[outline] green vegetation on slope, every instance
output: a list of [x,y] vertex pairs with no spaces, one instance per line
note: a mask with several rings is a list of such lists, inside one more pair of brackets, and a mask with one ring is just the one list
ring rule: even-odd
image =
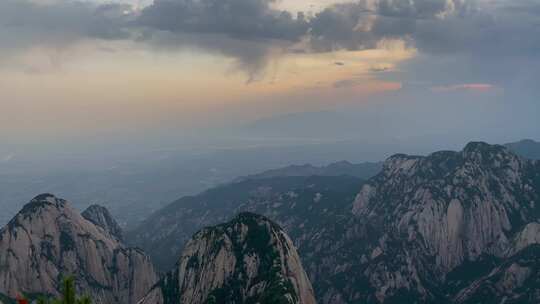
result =
[[[90,298],[86,296],[80,297],[77,296],[75,288],[75,283],[73,277],[69,277],[63,280],[62,287],[62,296],[57,299],[48,299],[44,297],[40,297],[37,301],[38,304],[91,304],[92,302]],[[18,304],[27,304],[30,302],[26,299],[22,298],[17,300]]]

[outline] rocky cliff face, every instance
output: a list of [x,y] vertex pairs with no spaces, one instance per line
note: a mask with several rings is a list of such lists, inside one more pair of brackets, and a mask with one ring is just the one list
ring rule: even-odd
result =
[[19,293],[57,295],[62,275],[73,275],[80,290],[91,295],[96,303],[110,304],[115,303],[135,304],[156,282],[157,278],[150,260],[142,251],[125,247],[105,229],[85,219],[65,201],[46,193],[35,198],[20,211],[0,232],[0,293],[12,298],[16,297]]
[[314,293],[295,248],[292,242],[279,226],[264,217],[249,213],[242,213],[226,224],[204,229],[196,234],[187,244],[176,267],[141,303],[147,304],[170,303],[198,304],[209,303],[288,303],[310,304],[315,303]]
[[[378,300],[382,301],[404,293],[429,301],[446,299],[459,278],[456,274],[466,264],[478,264],[487,258],[501,261],[509,258],[537,241],[535,234],[538,228],[536,222],[540,216],[540,189],[539,185],[540,168],[536,162],[521,159],[502,146],[492,146],[482,143],[471,143],[461,152],[439,152],[426,157],[415,157],[400,155],[393,156],[386,162],[382,173],[364,185],[352,207],[353,214],[374,228],[376,237],[367,247],[374,250],[371,257],[376,256],[375,260],[368,264],[366,276]],[[393,270],[386,268],[391,263]]]
[[105,207],[97,205],[92,205],[85,210],[81,214],[85,219],[102,228],[112,236],[120,240],[124,239],[123,238],[123,233],[121,228],[116,221]]

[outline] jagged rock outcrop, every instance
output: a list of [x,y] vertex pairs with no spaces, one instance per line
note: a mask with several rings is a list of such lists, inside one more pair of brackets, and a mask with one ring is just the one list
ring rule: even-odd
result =
[[123,239],[123,234],[122,229],[106,208],[102,206],[98,205],[92,205],[80,214],[87,220],[102,228],[106,231],[111,235],[121,240]]
[[[528,226],[540,218],[540,186],[539,182],[540,170],[537,162],[522,159],[502,146],[493,146],[482,143],[471,143],[461,152],[439,152],[426,157],[399,155],[391,157],[384,165],[383,172],[363,186],[352,207],[355,216],[362,219],[378,230],[377,243],[367,247],[375,247],[383,262],[370,265],[366,274],[380,302],[404,291],[415,294],[426,301],[444,298],[447,292],[448,276],[462,264],[475,262],[486,256],[498,259],[505,259],[537,241],[533,234],[537,229],[536,225]],[[387,259],[392,259],[393,271],[386,270]]]
[[204,229],[197,233],[187,244],[174,271],[169,274],[141,303],[145,304],[174,303],[192,304],[213,303],[283,303],[314,304],[315,300],[312,286],[301,264],[300,259],[292,242],[279,226],[264,217],[250,213],[242,213],[228,223]]
[[430,253],[437,257],[436,265],[445,271],[449,271],[467,259],[474,259],[485,253],[503,257],[510,243],[510,233],[537,219],[540,213],[540,207],[535,204],[538,198],[538,191],[533,187],[535,175],[530,175],[531,164],[508,152],[505,148],[473,143],[468,145],[462,153],[442,152],[434,154],[427,158],[397,155],[388,160],[381,175],[363,187],[353,207],[353,211],[356,215],[371,218],[384,216],[389,229],[394,228],[409,239],[413,240],[421,238]]
[[125,247],[117,238],[113,237],[104,229],[85,219],[65,201],[49,194],[44,194],[36,197],[19,212],[0,232],[0,292],[14,299],[19,293],[34,294],[58,295],[61,276],[72,275],[76,280],[77,287],[84,293],[91,295],[94,303],[111,304],[134,304],[147,293],[157,280],[151,261],[142,251]]
[[534,223],[527,224],[514,238],[513,244],[510,249],[506,254],[507,256],[515,254],[520,251],[532,245],[540,244],[540,223],[536,222],[532,222]]

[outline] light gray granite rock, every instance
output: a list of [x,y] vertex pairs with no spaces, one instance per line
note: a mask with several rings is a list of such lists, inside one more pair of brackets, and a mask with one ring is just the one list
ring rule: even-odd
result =
[[76,280],[76,285],[81,292],[91,295],[96,303],[110,304],[114,303],[125,304],[135,303],[144,296],[157,280],[151,261],[142,251],[125,247],[117,238],[111,236],[107,231],[82,217],[69,203],[50,194],[43,194],[35,198],[20,211],[0,232],[0,292],[13,298],[22,293],[58,295],[61,277],[72,275]]

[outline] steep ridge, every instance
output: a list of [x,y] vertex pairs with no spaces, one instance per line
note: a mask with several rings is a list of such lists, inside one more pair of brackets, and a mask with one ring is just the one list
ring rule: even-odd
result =
[[362,183],[361,179],[346,176],[334,177],[312,177],[286,177],[250,180],[230,184],[215,188],[196,196],[182,198],[152,215],[135,230],[127,233],[126,238],[129,244],[142,248],[149,253],[158,268],[162,271],[168,271],[176,262],[185,244],[193,234],[204,227],[216,225],[228,221],[240,212],[247,211],[267,216],[279,222],[294,240],[302,237],[307,229],[317,230],[323,223],[333,221],[335,216],[346,213],[351,213],[347,209],[357,193]]
[[33,295],[58,295],[61,277],[65,275],[74,275],[79,290],[92,296],[95,303],[111,304],[116,303],[135,304],[154,285],[157,280],[151,261],[142,251],[125,247],[117,238],[113,237],[105,230],[82,217],[69,203],[50,194],[43,194],[36,197],[19,212],[0,232],[0,293],[10,298],[14,298],[21,293]]
[[121,240],[123,239],[123,234],[122,229],[115,220],[106,208],[102,206],[98,205],[92,205],[80,214],[85,218],[85,219],[102,228],[113,236]]
[[203,229],[188,242],[175,269],[164,278],[159,285],[147,295],[141,304],[181,303],[186,304],[219,303],[253,303],[270,304],[289,303],[310,304],[315,303],[314,293],[294,246],[289,238],[279,226],[264,217],[250,213],[241,213],[228,223]]

